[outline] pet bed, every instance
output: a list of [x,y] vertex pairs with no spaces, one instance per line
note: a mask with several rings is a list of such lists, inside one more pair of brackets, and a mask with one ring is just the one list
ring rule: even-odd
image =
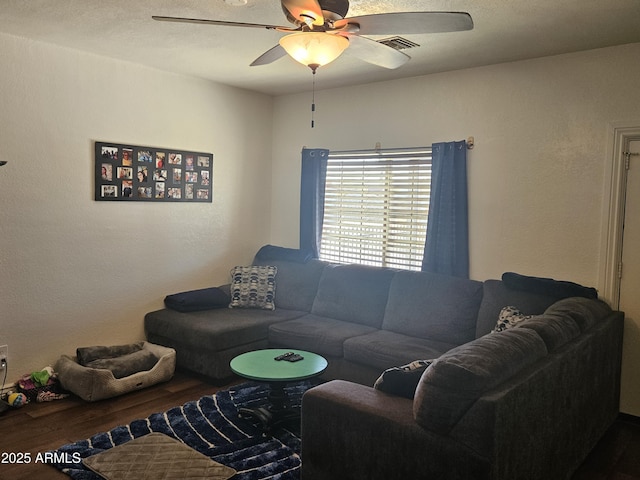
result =
[[[54,367],[61,385],[65,390],[70,391],[86,401],[95,401],[113,397],[172,379],[175,370],[176,356],[174,349],[141,341],[139,350],[134,344],[130,350],[124,349],[123,352],[129,352],[117,357],[104,359],[102,363],[92,363],[101,367],[81,365],[78,361],[78,356],[74,357],[62,355]],[[153,355],[157,360],[151,368],[140,371],[118,378],[118,372],[127,371],[122,369],[122,365],[127,363],[132,354],[137,356],[144,355]],[[121,367],[108,369],[114,364]],[[106,347],[90,347],[96,350]],[[77,353],[82,353],[80,348]],[[115,349],[123,347],[113,347]]]

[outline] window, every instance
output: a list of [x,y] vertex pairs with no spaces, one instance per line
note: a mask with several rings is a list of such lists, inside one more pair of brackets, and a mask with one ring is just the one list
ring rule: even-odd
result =
[[431,176],[431,147],[411,149],[341,152],[330,152],[328,159],[325,194],[325,205],[320,256],[322,260],[337,263],[350,263],[416,270],[421,270],[426,234],[429,205]]

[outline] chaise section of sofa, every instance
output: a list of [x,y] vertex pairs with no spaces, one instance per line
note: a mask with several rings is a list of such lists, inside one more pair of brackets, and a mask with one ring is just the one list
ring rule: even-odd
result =
[[[182,312],[167,308],[147,313],[144,320],[145,333],[148,341],[176,349],[178,367],[203,375],[218,383],[225,383],[233,374],[228,363],[236,356],[249,351],[268,347],[268,330],[271,325],[296,319],[309,314],[317,291],[319,279],[327,263],[309,257],[299,250],[287,249],[268,245],[260,249],[256,255],[253,264],[259,266],[276,266],[275,311],[256,308],[230,308],[224,304],[206,310]],[[220,289],[228,291],[229,286],[224,284]]]
[[413,400],[380,391],[370,387],[341,380],[329,382],[309,390],[303,397],[302,432],[302,479],[307,480],[331,479],[422,479],[527,480],[568,479],[618,415],[623,322],[623,312],[613,312],[601,301],[582,298],[567,298],[554,303],[543,312],[504,332],[491,333],[452,349],[433,362],[422,375]]
[[148,313],[145,317],[145,328],[147,340],[154,343],[170,347],[176,350],[178,367],[206,376],[218,382],[222,382],[233,376],[228,363],[240,353],[268,347],[268,327],[273,324],[297,318],[307,313],[302,311],[279,309],[272,311],[254,309],[237,309],[222,308],[210,310],[184,313],[166,309]]

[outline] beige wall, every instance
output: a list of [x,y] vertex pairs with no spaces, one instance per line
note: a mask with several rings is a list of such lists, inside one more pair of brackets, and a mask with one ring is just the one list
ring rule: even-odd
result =
[[[329,148],[333,150],[371,148],[379,141],[383,147],[421,146],[440,141],[462,140],[474,135],[476,146],[469,154],[470,274],[475,279],[499,278],[506,271],[570,280],[603,289],[605,272],[599,270],[606,247],[602,239],[607,225],[610,159],[607,146],[611,139],[611,124],[640,125],[640,62],[640,44],[625,46],[387,82],[318,92],[315,129],[309,129],[309,94],[280,97],[275,100],[271,242],[289,246],[298,246],[298,213],[300,149],[304,146]],[[640,405],[632,400],[640,369],[640,346],[626,341],[622,397],[625,412],[640,416]],[[630,334],[640,328],[640,319],[628,314],[625,327]],[[322,84],[322,69],[317,70],[317,85]]]
[[[302,147],[325,147],[333,150],[371,148],[379,141],[383,148],[429,145],[433,142],[459,140],[474,136],[476,145],[469,153],[470,252],[471,276],[476,279],[498,278],[504,271],[513,270],[524,274],[550,276],[598,286],[605,167],[609,123],[636,118],[640,124],[640,92],[638,88],[640,44],[458,71],[375,84],[323,91],[316,93],[316,128],[310,129],[309,93],[276,98],[274,109],[272,221],[271,234],[273,243],[297,246],[300,151]],[[323,72],[319,68],[316,83],[321,86]]]
[[[610,123],[640,123],[639,44],[341,89],[316,92],[316,128],[310,129],[310,94],[270,97],[75,51],[0,34],[0,158],[10,163],[0,169],[0,344],[9,344],[9,381],[55,361],[60,354],[72,354],[77,346],[125,343],[143,338],[142,319],[145,312],[161,307],[165,294],[223,283],[232,264],[248,262],[262,243],[297,247],[300,150],[304,146],[343,149],[414,146],[475,136],[476,147],[469,154],[471,277],[476,279],[497,278],[506,270],[565,279],[601,287],[603,274],[599,271],[606,187],[607,145]],[[93,142],[97,140],[214,152],[214,200],[212,204],[125,204],[93,201]],[[315,79],[322,89],[322,68]]]
[[[0,169],[0,345],[9,344],[8,382],[56,361],[60,354],[73,354],[78,346],[119,344],[143,339],[143,314],[162,307],[163,296],[178,291],[220,284],[228,280],[228,270],[236,263],[250,262],[257,248],[268,241],[269,231],[270,176],[271,129],[272,101],[271,97],[5,35],[0,37],[0,159],[10,162]],[[213,204],[171,203],[166,204],[97,202],[93,200],[93,142],[97,140],[210,152],[214,153]]]

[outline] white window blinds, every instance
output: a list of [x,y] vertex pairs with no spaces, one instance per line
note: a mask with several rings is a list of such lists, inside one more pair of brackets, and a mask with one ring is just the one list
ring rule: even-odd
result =
[[337,263],[350,263],[416,270],[421,270],[426,235],[431,179],[431,147],[410,149],[340,152],[330,152],[328,161],[325,196],[325,206],[320,256],[322,260]]

